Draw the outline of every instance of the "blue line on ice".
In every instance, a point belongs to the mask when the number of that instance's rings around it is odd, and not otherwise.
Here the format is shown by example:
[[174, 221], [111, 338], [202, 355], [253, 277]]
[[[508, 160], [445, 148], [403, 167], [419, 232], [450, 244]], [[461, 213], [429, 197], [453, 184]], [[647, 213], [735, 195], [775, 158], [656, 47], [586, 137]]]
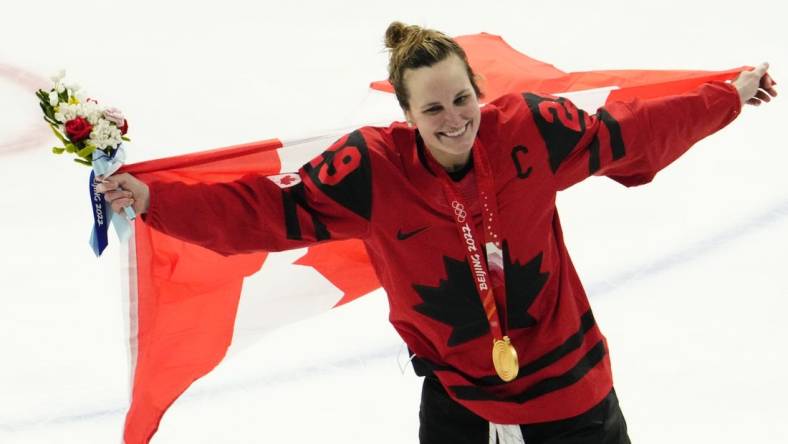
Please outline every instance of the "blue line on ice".
[[590, 297], [597, 298], [607, 294], [631, 281], [652, 276], [677, 266], [709, 255], [744, 236], [766, 229], [771, 225], [777, 223], [788, 214], [788, 199], [784, 199], [782, 203], [752, 217], [724, 231], [690, 244], [650, 263], [643, 264], [601, 280], [584, 285]]

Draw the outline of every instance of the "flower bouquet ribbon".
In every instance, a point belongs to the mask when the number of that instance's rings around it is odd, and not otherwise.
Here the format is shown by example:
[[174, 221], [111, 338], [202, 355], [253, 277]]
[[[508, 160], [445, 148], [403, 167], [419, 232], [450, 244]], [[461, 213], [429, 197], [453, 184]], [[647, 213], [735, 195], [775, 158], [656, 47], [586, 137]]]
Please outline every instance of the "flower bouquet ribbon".
[[62, 145], [51, 148], [54, 153], [60, 155], [66, 153], [75, 155], [74, 162], [91, 168], [89, 183], [90, 198], [93, 217], [93, 225], [89, 244], [98, 258], [107, 247], [109, 225], [113, 225], [120, 240], [125, 242], [131, 234], [130, 221], [134, 220], [136, 215], [131, 207], [124, 208], [124, 215], [114, 214], [102, 194], [96, 191], [97, 184], [117, 171], [125, 162], [125, 149], [123, 143], [130, 141], [126, 136], [129, 124], [122, 113], [116, 108], [101, 106], [95, 99], [85, 98], [78, 85], [66, 85], [63, 81], [66, 74], [62, 71], [51, 78], [55, 85], [47, 92], [40, 89], [36, 92], [45, 119]]

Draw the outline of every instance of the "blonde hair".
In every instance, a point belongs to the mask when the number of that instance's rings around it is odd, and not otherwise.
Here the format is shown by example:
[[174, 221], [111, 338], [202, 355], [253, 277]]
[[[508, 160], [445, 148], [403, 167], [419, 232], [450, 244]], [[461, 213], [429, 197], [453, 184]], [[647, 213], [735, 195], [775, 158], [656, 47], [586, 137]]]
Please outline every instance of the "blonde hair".
[[453, 54], [459, 57], [465, 65], [469, 79], [477, 96], [481, 97], [481, 92], [477, 84], [475, 75], [468, 62], [464, 51], [455, 40], [438, 31], [414, 25], [408, 25], [395, 21], [390, 24], [386, 30], [384, 43], [390, 52], [388, 69], [389, 73], [389, 81], [392, 85], [399, 103], [403, 110], [409, 110], [409, 95], [404, 82], [404, 75], [407, 69], [414, 69], [431, 66], [445, 59]]

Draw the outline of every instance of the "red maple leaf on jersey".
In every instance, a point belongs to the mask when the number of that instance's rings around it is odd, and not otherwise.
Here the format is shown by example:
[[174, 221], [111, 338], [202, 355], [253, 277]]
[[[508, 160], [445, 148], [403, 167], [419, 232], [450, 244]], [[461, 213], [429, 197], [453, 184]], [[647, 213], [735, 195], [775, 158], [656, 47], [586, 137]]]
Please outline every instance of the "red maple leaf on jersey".
[[287, 186], [295, 182], [295, 178], [291, 177], [293, 176], [287, 175], [289, 176], [285, 176], [280, 179], [280, 184], [286, 186]]

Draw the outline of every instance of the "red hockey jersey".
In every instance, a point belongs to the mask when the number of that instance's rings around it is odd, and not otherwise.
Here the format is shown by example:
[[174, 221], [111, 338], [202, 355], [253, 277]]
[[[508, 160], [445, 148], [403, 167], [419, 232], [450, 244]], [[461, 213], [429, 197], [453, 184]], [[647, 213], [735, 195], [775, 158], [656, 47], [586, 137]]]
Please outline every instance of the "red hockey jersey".
[[[595, 322], [588, 301], [565, 247], [555, 203], [556, 193], [592, 175], [605, 175], [628, 186], [644, 184], [698, 141], [725, 126], [739, 114], [741, 106], [735, 87], [714, 81], [686, 94], [652, 100], [612, 103], [591, 116], [563, 98], [528, 93], [506, 95], [483, 107], [475, 149], [484, 149], [492, 166], [503, 246], [506, 295], [496, 295], [507, 332], [520, 357], [518, 378], [506, 384], [496, 375], [491, 358], [492, 336], [455, 224], [438, 175], [431, 171], [417, 130], [398, 122], [386, 128], [364, 127], [345, 136], [294, 174], [269, 177], [252, 175], [235, 182], [215, 184], [152, 183], [147, 223], [167, 234], [227, 255], [263, 250], [274, 251], [301, 247], [317, 242], [349, 238], [361, 238], [389, 300], [391, 322], [416, 357], [416, 371], [434, 373], [454, 399], [487, 420], [502, 424], [521, 424], [561, 419], [582, 413], [600, 401], [613, 386], [605, 339]], [[480, 233], [481, 223], [473, 169], [458, 183]]]

